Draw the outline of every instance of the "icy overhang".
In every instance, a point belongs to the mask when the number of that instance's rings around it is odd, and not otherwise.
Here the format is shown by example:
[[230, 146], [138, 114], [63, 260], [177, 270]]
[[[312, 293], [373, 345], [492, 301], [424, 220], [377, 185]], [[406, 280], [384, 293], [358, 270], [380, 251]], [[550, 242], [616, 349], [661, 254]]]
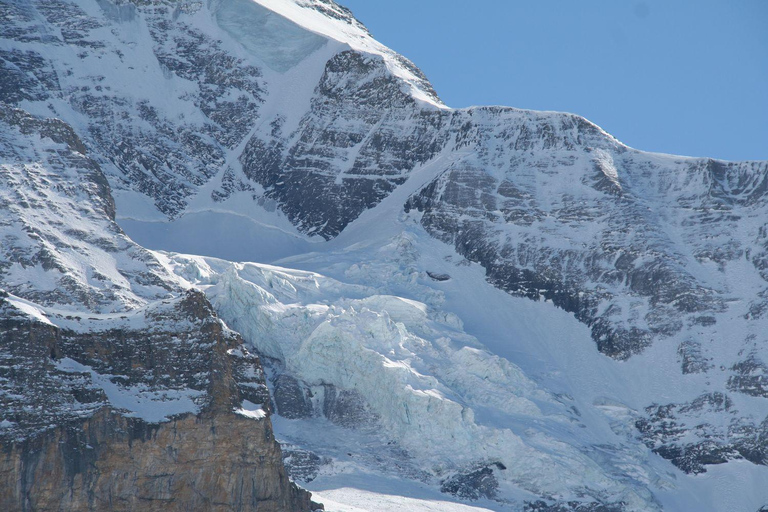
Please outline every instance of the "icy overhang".
[[228, 0], [220, 2], [214, 10], [217, 23], [247, 50], [256, 56], [272, 69], [282, 73], [294, 67], [331, 41], [361, 52], [382, 56], [390, 72], [405, 82], [414, 98], [440, 108], [446, 108], [421, 72], [410, 62], [374, 39], [363, 25], [343, 8], [330, 1], [322, 0]]
[[220, 4], [215, 11], [216, 20], [220, 27], [243, 46], [246, 50], [261, 60], [272, 69], [281, 73], [289, 70], [327, 43], [328, 39], [297, 24], [252, 0], [230, 0]]

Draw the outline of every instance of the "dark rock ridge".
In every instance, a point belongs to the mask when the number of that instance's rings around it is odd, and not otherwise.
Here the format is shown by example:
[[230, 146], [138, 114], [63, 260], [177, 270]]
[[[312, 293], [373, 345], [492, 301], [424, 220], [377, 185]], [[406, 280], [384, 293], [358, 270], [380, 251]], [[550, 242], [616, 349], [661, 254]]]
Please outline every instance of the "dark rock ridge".
[[732, 391], [739, 392], [758, 397], [768, 398], [768, 367], [755, 353], [751, 353], [747, 358], [734, 364], [731, 369], [734, 373], [729, 378], [727, 385], [728, 389]]
[[592, 502], [583, 502], [573, 501], [547, 504], [547, 502], [539, 500], [540, 501], [530, 502], [525, 504], [524, 512], [622, 512], [625, 506], [621, 503], [611, 503], [607, 504]]
[[323, 465], [330, 464], [331, 460], [326, 458], [322, 458], [316, 454], [310, 451], [288, 445], [282, 445], [283, 457], [283, 462], [288, 473], [292, 480], [299, 482], [310, 482], [317, 478], [320, 470]]
[[[722, 264], [750, 255], [735, 237], [721, 246], [696, 247], [689, 261], [680, 254], [702, 240], [688, 235], [681, 241], [671, 239], [668, 224], [694, 233], [708, 229], [717, 233], [728, 233], [742, 217], [758, 220], [766, 210], [765, 184], [768, 171], [766, 164], [727, 164], [713, 161], [671, 162], [668, 167], [657, 164], [648, 156], [625, 148], [578, 121], [556, 116], [541, 122], [535, 131], [528, 127], [533, 114], [523, 116], [497, 108], [476, 122], [474, 142], [479, 156], [454, 164], [406, 202], [405, 210], [421, 212], [421, 222], [430, 233], [453, 246], [466, 258], [484, 265], [489, 281], [513, 294], [536, 300], [549, 300], [591, 327], [599, 351], [622, 360], [642, 351], [653, 339], [677, 334], [687, 325], [709, 326], [715, 323], [714, 313], [723, 311], [729, 290], [712, 288], [696, 280], [690, 269], [714, 258]], [[518, 119], [516, 134], [502, 140], [505, 150], [489, 156], [484, 150], [501, 121]], [[723, 198], [720, 178], [742, 184], [743, 189], [732, 198]], [[613, 180], [593, 177], [592, 168], [599, 174], [601, 164], [620, 170]], [[651, 212], [651, 195], [664, 194], [663, 215]], [[547, 188], [547, 184], [570, 183], [566, 190], [556, 192]], [[676, 189], [670, 181], [677, 173], [685, 177]], [[606, 181], [622, 190], [616, 194], [603, 186]], [[533, 169], [547, 169], [539, 179], [532, 175]], [[575, 134], [577, 138], [555, 138], [552, 134]], [[752, 257], [756, 272], [763, 266]], [[526, 154], [526, 149], [536, 149], [536, 153]], [[488, 118], [502, 120], [492, 124]]]
[[286, 418], [293, 419], [303, 419], [321, 416], [326, 418], [336, 425], [351, 428], [362, 428], [375, 426], [378, 419], [375, 413], [370, 410], [363, 396], [354, 390], [339, 389], [332, 385], [326, 384], [312, 388], [305, 383], [285, 373], [281, 373], [273, 381], [274, 389], [273, 394], [277, 413]]
[[310, 109], [303, 117], [297, 130], [292, 133], [284, 133], [278, 118], [269, 137], [254, 136], [250, 139], [240, 159], [246, 176], [264, 187], [268, 197], [276, 200], [291, 221], [305, 233], [320, 235], [327, 239], [333, 238], [364, 211], [375, 206], [406, 180], [409, 171], [434, 157], [446, 143], [448, 135], [439, 129], [446, 120], [435, 109], [421, 110], [412, 96], [403, 90], [402, 83], [390, 73], [382, 57], [367, 56], [355, 51], [345, 51], [328, 61], [312, 98]]
[[498, 490], [498, 483], [493, 471], [505, 469], [500, 465], [485, 466], [463, 473], [459, 473], [445, 479], [441, 483], [441, 491], [464, 499], [477, 500], [481, 498], [489, 499], [493, 499], [497, 496]]
[[[759, 424], [754, 424], [739, 415], [733, 406], [731, 399], [723, 393], [716, 392], [702, 395], [689, 403], [681, 404], [653, 405], [647, 408], [648, 417], [636, 421], [636, 426], [647, 446], [685, 471], [691, 473], [705, 473], [707, 465], [722, 464], [731, 460], [744, 459], [756, 464], [768, 464], [768, 418]], [[718, 418], [717, 422], [708, 422], [708, 416]]]

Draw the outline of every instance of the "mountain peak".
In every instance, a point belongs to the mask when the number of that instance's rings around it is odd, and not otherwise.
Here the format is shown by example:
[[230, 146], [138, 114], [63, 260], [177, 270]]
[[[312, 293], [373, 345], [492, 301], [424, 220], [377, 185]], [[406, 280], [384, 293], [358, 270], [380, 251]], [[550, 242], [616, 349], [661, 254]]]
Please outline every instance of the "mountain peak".
[[[374, 39], [366, 27], [356, 19], [350, 10], [331, 0], [235, 0], [218, 5], [218, 10], [223, 9], [229, 13], [233, 10], [243, 17], [263, 18], [264, 13], [257, 13], [254, 5], [265, 8], [309, 32], [313, 33], [361, 52], [383, 56], [391, 72], [403, 80], [410, 87], [415, 98], [440, 107], [445, 107], [424, 74], [411, 62]], [[274, 40], [282, 40], [286, 34], [285, 27], [283, 23], [279, 31], [274, 34]], [[245, 37], [252, 37], [255, 32], [250, 29], [239, 32]]]

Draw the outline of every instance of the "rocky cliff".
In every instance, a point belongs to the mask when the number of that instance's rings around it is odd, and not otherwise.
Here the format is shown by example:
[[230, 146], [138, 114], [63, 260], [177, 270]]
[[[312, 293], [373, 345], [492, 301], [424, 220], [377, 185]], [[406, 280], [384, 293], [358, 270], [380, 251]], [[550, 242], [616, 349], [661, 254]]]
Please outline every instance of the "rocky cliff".
[[202, 292], [183, 289], [156, 258], [131, 242], [113, 222], [114, 209], [109, 187], [97, 163], [86, 156], [83, 145], [69, 126], [59, 120], [38, 119], [21, 110], [2, 107], [0, 114], [3, 142], [2, 236], [4, 257], [0, 275], [3, 289], [0, 304], [0, 442], [0, 507], [4, 510], [313, 510], [310, 495], [289, 481], [268, 415], [269, 397], [259, 359], [246, 351], [241, 338], [218, 319]]
[[[2, 510], [271, 510], [314, 510], [308, 493], [294, 486], [283, 468], [281, 450], [274, 438], [266, 410], [254, 405], [270, 403], [258, 358], [247, 354], [240, 338], [217, 321], [200, 292], [191, 292], [162, 311], [167, 332], [152, 332], [152, 328], [139, 330], [111, 322], [105, 332], [94, 325], [85, 333], [62, 329], [23, 314], [5, 300], [3, 304], [3, 361], [2, 431], [3, 451], [0, 469]], [[174, 399], [185, 395], [194, 404], [193, 412], [174, 412]], [[173, 318], [182, 325], [166, 323]]]

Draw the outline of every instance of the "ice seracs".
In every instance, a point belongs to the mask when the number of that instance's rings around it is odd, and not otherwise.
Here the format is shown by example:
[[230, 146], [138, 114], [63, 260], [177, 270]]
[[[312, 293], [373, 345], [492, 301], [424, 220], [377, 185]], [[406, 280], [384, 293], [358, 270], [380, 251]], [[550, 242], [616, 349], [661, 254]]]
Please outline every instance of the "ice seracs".
[[235, 0], [227, 2], [219, 2], [214, 11], [217, 23], [230, 35], [248, 50], [274, 70], [280, 72], [285, 72], [327, 43], [327, 39], [296, 24], [252, 0]]
[[[376, 424], [381, 438], [402, 448], [407, 456], [400, 462], [406, 465], [411, 458], [435, 480], [490, 465], [503, 488], [568, 497], [571, 487], [596, 497], [604, 492], [619, 496], [634, 510], [649, 510], [653, 505], [646, 490], [626, 482], [618, 486], [594, 460], [543, 432], [572, 429], [575, 418], [564, 401], [539, 388], [516, 365], [485, 350], [477, 340], [466, 334], [452, 316], [413, 299], [378, 294], [373, 280], [352, 286], [318, 274], [248, 263], [235, 264], [208, 258], [171, 255], [168, 263], [194, 286], [203, 288], [227, 323], [242, 333], [254, 350], [277, 360], [279, 372], [299, 381], [292, 400], [304, 400], [303, 395], [321, 397], [330, 393], [351, 393], [345, 400], [363, 399], [363, 416], [343, 425], [365, 430], [367, 425]], [[391, 265], [392, 283], [401, 269]], [[534, 435], [529, 429], [535, 423], [542, 432]], [[277, 394], [277, 413], [285, 403]], [[329, 415], [327, 402], [319, 408]], [[419, 292], [405, 288], [413, 296]]]

